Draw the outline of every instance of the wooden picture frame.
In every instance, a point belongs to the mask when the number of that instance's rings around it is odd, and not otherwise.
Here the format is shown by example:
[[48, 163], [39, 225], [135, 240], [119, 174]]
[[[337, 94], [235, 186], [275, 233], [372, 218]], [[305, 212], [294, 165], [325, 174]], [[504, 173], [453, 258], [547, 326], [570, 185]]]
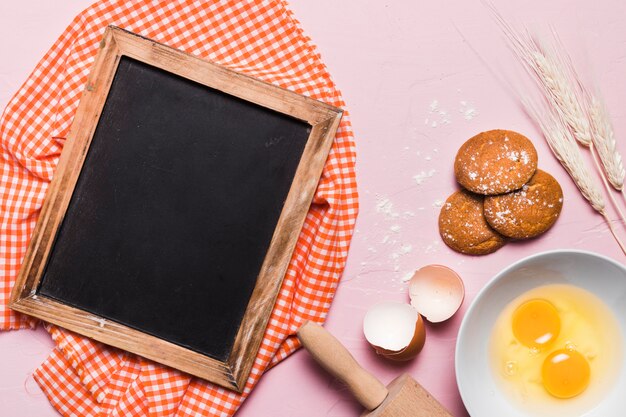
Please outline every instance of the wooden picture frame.
[[[84, 91], [53, 180], [48, 190], [39, 218], [10, 298], [10, 308], [133, 353], [199, 377], [238, 392], [242, 392], [254, 362], [276, 299], [316, 188], [342, 115], [340, 109], [241, 74], [118, 28], [108, 27], [100, 44], [100, 49]], [[38, 294], [38, 288], [59, 229], [67, 210], [114, 78], [117, 66], [122, 56], [126, 56], [244, 100], [308, 123], [311, 130], [252, 293], [228, 359], [220, 361], [160, 338]]]

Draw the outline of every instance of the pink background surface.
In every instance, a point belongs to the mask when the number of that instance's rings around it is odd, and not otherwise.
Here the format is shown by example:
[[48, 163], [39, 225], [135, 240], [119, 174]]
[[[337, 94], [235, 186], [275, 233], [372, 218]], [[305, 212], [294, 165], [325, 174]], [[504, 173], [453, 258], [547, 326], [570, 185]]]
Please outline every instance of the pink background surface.
[[[454, 379], [454, 343], [463, 314], [479, 290], [498, 271], [517, 259], [548, 249], [577, 248], [599, 252], [623, 262], [625, 258], [611, 238], [601, 218], [588, 207], [522, 110], [504, 80], [519, 85], [521, 79], [518, 67], [483, 5], [477, 0], [405, 1], [320, 0], [313, 2], [294, 0], [290, 4], [306, 33], [312, 37], [348, 104], [357, 140], [361, 210], [347, 268], [328, 319], [327, 328], [339, 338], [360, 362], [386, 383], [402, 372], [409, 372], [457, 416], [466, 416]], [[508, 245], [493, 255], [476, 259], [451, 252], [439, 239], [437, 228], [438, 205], [456, 189], [451, 163], [460, 144], [478, 132], [496, 128], [513, 129], [532, 138], [539, 152], [539, 167], [553, 174], [564, 187], [565, 203], [561, 218], [550, 232], [535, 241]], [[563, 0], [551, 1], [530, 0], [526, 2], [495, 2], [508, 19], [542, 30], [554, 23], [586, 79], [599, 84], [614, 120], [618, 141], [626, 135], [626, 80], [626, 28], [623, 24], [626, 3], [616, 0], [596, 2]], [[451, 266], [464, 278], [467, 294], [459, 314], [445, 324], [427, 327], [427, 341], [423, 352], [413, 362], [392, 364], [376, 356], [363, 338], [360, 322], [371, 305], [384, 300], [409, 300], [403, 276], [430, 262]], [[0, 108], [4, 106], [64, 28], [92, 0], [33, 0], [1, 1], [0, 6]], [[237, 416], [344, 417], [359, 415], [360, 408], [341, 384], [319, 369], [302, 350], [266, 374]], [[41, 330], [0, 333], [0, 409], [3, 416], [56, 416], [30, 375], [53, 347], [48, 334]], [[617, 229], [626, 238], [626, 228]], [[626, 153], [624, 140], [619, 148]]]

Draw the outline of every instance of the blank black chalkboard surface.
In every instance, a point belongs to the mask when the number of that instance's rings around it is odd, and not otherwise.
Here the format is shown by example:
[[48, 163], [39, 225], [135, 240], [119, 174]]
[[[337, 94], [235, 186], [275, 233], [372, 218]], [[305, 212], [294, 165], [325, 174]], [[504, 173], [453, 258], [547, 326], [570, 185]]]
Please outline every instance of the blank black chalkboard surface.
[[341, 117], [341, 110], [234, 72], [111, 26], [106, 32], [21, 269], [11, 299], [12, 308], [195, 375], [240, 392], [248, 376]]

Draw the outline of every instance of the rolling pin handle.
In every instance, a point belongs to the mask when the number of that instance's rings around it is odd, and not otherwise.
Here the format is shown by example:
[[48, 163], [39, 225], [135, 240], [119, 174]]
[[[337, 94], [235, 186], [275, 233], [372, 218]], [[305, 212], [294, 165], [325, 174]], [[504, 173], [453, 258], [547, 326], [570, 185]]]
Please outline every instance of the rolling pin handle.
[[345, 384], [364, 408], [371, 411], [378, 407], [388, 395], [388, 390], [379, 380], [360, 366], [344, 346], [333, 336], [321, 326], [307, 320], [297, 332], [298, 338], [304, 347], [322, 367]]

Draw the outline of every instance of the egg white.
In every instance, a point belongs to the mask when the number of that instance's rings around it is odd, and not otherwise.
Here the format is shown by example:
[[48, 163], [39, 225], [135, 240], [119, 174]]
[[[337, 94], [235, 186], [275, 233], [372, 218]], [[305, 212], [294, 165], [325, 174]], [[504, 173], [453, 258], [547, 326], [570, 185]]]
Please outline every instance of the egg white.
[[[579, 416], [599, 403], [615, 383], [622, 364], [622, 336], [617, 322], [612, 312], [599, 298], [585, 290], [574, 286], [562, 284], [554, 284], [535, 288], [514, 299], [503, 309], [494, 326], [489, 343], [489, 355], [494, 377], [502, 391], [514, 405], [534, 416]], [[574, 349], [581, 353], [589, 362], [591, 373], [589, 386], [582, 394], [570, 399], [559, 399], [550, 395], [543, 386], [541, 379], [541, 367], [546, 357], [556, 349]], [[542, 350], [532, 349], [523, 345], [515, 338], [512, 328], [512, 315], [517, 307], [526, 301], [539, 298], [550, 302], [556, 307], [561, 321], [561, 329], [559, 335], [552, 344]]]

